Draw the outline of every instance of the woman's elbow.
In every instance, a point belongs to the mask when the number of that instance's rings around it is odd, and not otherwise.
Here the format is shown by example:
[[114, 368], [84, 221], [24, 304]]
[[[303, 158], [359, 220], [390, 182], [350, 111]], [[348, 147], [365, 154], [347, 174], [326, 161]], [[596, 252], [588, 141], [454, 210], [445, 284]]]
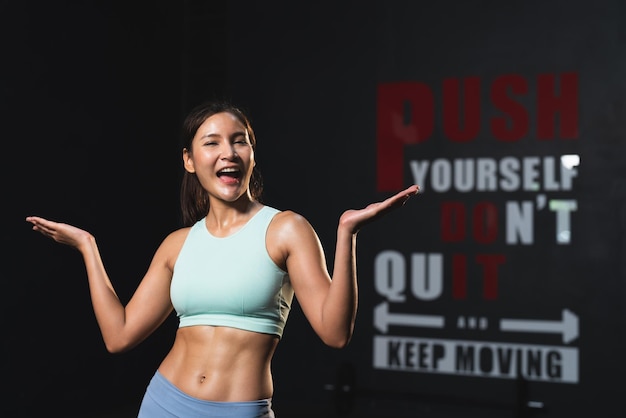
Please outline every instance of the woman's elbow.
[[134, 346], [128, 342], [122, 339], [111, 339], [109, 340], [105, 339], [104, 341], [105, 347], [108, 352], [112, 354], [118, 354], [126, 352], [130, 350]]
[[324, 344], [332, 348], [338, 349], [342, 349], [346, 347], [349, 343], [351, 339], [352, 333], [348, 333], [350, 334], [321, 337]]
[[105, 347], [109, 354], [119, 354], [129, 350], [122, 345], [110, 344], [105, 344]]

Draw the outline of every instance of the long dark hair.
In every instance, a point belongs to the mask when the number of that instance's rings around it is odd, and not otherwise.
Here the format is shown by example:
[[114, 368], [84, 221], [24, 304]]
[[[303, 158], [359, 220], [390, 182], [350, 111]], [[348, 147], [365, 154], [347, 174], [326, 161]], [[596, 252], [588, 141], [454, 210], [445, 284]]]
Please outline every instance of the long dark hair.
[[[183, 149], [191, 150], [192, 141], [199, 127], [210, 117], [217, 113], [228, 112], [237, 118], [244, 126], [247, 131], [253, 150], [256, 150], [256, 138], [248, 116], [239, 108], [225, 101], [212, 101], [200, 104], [191, 110], [183, 122], [181, 136], [181, 144]], [[207, 215], [209, 208], [209, 201], [208, 194], [199, 181], [196, 174], [184, 170], [180, 194], [180, 200], [183, 224], [188, 227]], [[260, 201], [263, 190], [263, 184], [260, 172], [255, 165], [252, 174], [249, 187], [252, 199]]]

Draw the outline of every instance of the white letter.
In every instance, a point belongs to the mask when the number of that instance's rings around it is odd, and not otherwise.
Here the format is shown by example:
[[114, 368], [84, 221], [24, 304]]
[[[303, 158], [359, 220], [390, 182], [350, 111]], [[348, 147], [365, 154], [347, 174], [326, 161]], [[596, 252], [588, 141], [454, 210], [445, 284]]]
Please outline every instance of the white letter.
[[438, 159], [433, 162], [431, 172], [431, 183], [433, 189], [439, 192], [445, 192], [449, 190], [451, 183], [451, 170], [450, 163], [443, 159]]
[[506, 240], [507, 244], [515, 244], [519, 242], [523, 244], [533, 244], [533, 207], [532, 202], [526, 202], [522, 202], [521, 207], [514, 202], [507, 202], [506, 207]]
[[406, 297], [402, 294], [405, 288], [405, 262], [403, 256], [398, 252], [389, 250], [381, 252], [376, 256], [375, 263], [375, 287], [378, 293], [387, 297], [388, 301], [400, 302], [404, 302]]
[[[413, 295], [417, 298], [423, 300], [433, 300], [441, 296], [443, 285], [443, 258], [442, 254], [429, 254], [427, 264], [425, 254], [418, 253], [412, 255], [411, 270], [411, 279]], [[426, 273], [426, 266], [428, 264], [428, 276]]]

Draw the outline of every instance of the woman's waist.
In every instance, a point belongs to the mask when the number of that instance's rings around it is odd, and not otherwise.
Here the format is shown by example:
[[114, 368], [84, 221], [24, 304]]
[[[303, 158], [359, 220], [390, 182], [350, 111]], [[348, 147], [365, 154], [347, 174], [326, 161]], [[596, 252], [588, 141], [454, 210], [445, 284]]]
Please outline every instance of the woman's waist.
[[206, 326], [193, 326], [179, 329], [173, 347], [159, 367], [160, 373], [173, 384], [187, 394], [201, 399], [217, 401], [244, 401], [271, 398], [273, 389], [270, 364], [278, 339], [274, 336], [227, 328]]

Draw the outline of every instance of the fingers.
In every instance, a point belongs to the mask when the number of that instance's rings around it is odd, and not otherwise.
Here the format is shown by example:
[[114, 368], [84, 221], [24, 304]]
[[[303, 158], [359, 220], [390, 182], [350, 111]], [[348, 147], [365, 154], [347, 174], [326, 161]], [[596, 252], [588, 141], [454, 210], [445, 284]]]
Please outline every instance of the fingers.
[[391, 206], [404, 205], [409, 198], [418, 193], [420, 189], [418, 185], [413, 185], [397, 193], [391, 197], [387, 199]]
[[26, 217], [26, 221], [29, 222], [34, 225], [42, 225], [46, 223], [46, 222], [50, 222], [43, 218], [35, 216], [28, 216], [30, 217]]
[[420, 189], [418, 185], [415, 184], [398, 193], [404, 196], [408, 199], [410, 197], [417, 194], [417, 192], [418, 194]]
[[43, 220], [42, 218], [30, 216], [26, 218], [26, 221], [30, 223], [35, 227], [41, 227], [43, 224]]
[[26, 217], [26, 221], [32, 224], [32, 229], [43, 234], [43, 235], [50, 236], [55, 232], [54, 222], [50, 221], [40, 217], [32, 216]]
[[373, 203], [367, 206], [364, 210], [370, 212], [371, 220], [384, 215], [393, 210], [405, 204], [411, 197], [419, 192], [419, 185], [412, 185], [381, 202]]

